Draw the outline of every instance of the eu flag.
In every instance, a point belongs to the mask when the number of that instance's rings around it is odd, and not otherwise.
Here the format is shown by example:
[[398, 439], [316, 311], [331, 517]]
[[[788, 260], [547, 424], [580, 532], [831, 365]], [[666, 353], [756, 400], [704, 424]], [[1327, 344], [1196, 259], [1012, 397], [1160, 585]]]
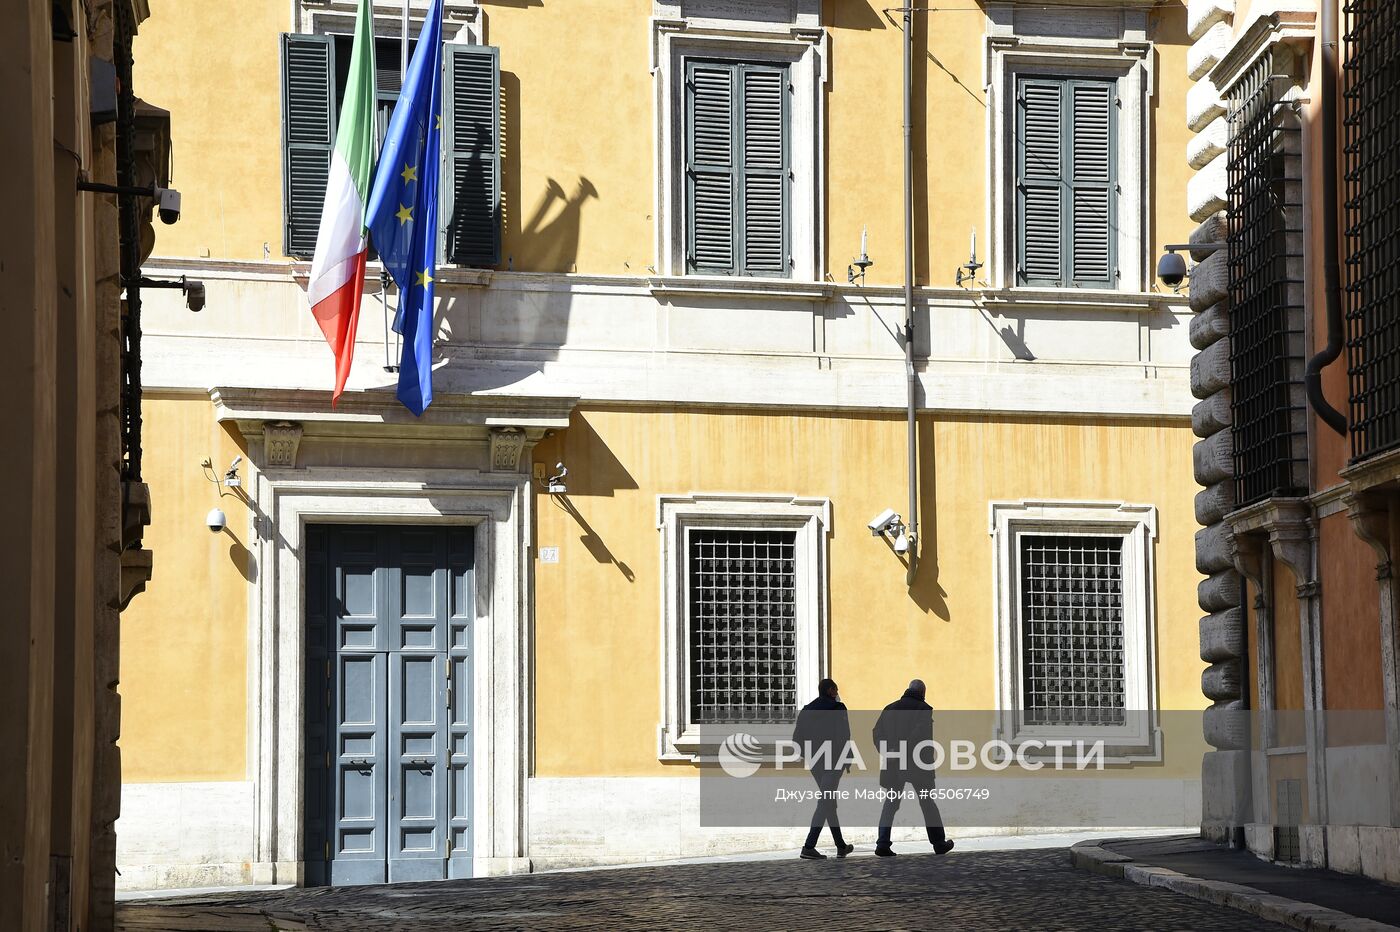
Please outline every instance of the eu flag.
[[432, 402], [432, 352], [434, 313], [434, 275], [436, 271], [440, 164], [442, 43], [441, 38], [442, 0], [433, 0], [420, 33], [381, 151], [366, 214], [373, 245], [399, 288], [399, 308], [393, 328], [404, 337], [396, 397], [416, 415], [421, 415]]

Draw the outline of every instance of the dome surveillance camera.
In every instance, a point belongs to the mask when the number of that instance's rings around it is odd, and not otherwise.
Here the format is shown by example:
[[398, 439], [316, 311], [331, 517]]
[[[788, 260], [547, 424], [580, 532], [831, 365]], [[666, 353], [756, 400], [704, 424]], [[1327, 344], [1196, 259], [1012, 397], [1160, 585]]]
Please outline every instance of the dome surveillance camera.
[[1184, 257], [1174, 252], [1166, 252], [1159, 261], [1157, 271], [1159, 277], [1166, 286], [1178, 289], [1188, 276], [1187, 266]]
[[206, 286], [202, 281], [190, 280], [185, 284], [186, 307], [193, 312], [199, 312], [206, 306]]
[[220, 508], [215, 508], [210, 511], [206, 517], [206, 525], [212, 533], [218, 533], [224, 530], [227, 525], [227, 521], [225, 513]]
[[179, 219], [181, 214], [181, 196], [178, 190], [166, 188], [154, 188], [158, 198], [158, 213], [161, 221], [168, 225], [176, 223]]

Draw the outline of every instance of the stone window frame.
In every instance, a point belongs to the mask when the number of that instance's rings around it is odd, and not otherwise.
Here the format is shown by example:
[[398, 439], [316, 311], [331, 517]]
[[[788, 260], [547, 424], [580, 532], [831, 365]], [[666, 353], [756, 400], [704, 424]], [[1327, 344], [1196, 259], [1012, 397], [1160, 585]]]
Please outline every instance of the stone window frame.
[[[1023, 500], [990, 502], [990, 533], [993, 539], [994, 647], [997, 723], [994, 736], [1017, 748], [1027, 740], [1105, 740], [1105, 759], [1111, 763], [1153, 762], [1162, 760], [1161, 732], [1157, 706], [1158, 680], [1155, 621], [1156, 588], [1154, 543], [1158, 540], [1157, 506], [1119, 502]], [[1083, 534], [1123, 536], [1125, 710], [1131, 714], [1125, 726], [1025, 726], [1018, 712], [1023, 687], [1020, 648], [1021, 617], [1017, 597], [1019, 578], [1016, 569], [1019, 537], [1023, 534], [1042, 536], [1074, 536]]]
[[[1099, 17], [1105, 33], [1118, 18], [1117, 38], [1095, 37], [1087, 27], [1085, 36], [1049, 35], [1038, 32], [1035, 21], [1006, 2], [990, 2], [987, 7], [987, 28], [984, 73], [987, 102], [988, 175], [986, 272], [990, 287], [1021, 293], [1122, 295], [1147, 292], [1151, 285], [1149, 247], [1152, 201], [1150, 190], [1153, 168], [1152, 100], [1156, 90], [1154, 44], [1147, 38], [1146, 15], [1107, 6]], [[1017, 248], [1014, 146], [1016, 86], [1019, 78], [1039, 76], [1066, 78], [1109, 78], [1115, 81], [1119, 107], [1116, 142], [1118, 235], [1114, 244], [1118, 277], [1117, 287], [1106, 291], [1080, 288], [1017, 284], [1015, 269]]]
[[[664, 286], [668, 278], [677, 282], [711, 282], [720, 290], [764, 290], [782, 282], [822, 282], [824, 271], [825, 90], [828, 34], [808, 16], [797, 16], [797, 22], [779, 21], [709, 19], [681, 16], [652, 16], [652, 73], [655, 79], [655, 240], [657, 284]], [[792, 263], [788, 275], [780, 279], [706, 275], [686, 272], [685, 115], [684, 74], [688, 59], [766, 63], [788, 66], [791, 86], [791, 107], [787, 123], [791, 185], [787, 219]]]
[[[700, 727], [689, 721], [689, 615], [687, 555], [687, 531], [692, 528], [795, 531], [797, 608], [797, 696], [814, 695], [818, 681], [829, 668], [829, 626], [828, 541], [831, 525], [831, 500], [792, 495], [691, 493], [657, 496], [657, 526], [660, 533], [661, 719], [658, 728], [658, 760], [700, 763], [713, 758], [717, 748], [702, 746]], [[787, 737], [791, 727], [778, 725], [747, 729], [761, 739]]]

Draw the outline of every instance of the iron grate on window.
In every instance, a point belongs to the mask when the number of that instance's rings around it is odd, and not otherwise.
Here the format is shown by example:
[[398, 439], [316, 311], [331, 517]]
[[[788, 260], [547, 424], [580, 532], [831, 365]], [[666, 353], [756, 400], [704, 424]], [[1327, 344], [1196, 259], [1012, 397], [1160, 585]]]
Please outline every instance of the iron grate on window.
[[1275, 495], [1293, 495], [1305, 491], [1307, 482], [1306, 415], [1303, 384], [1304, 357], [1300, 130], [1295, 109], [1280, 99], [1291, 80], [1273, 73], [1273, 58], [1267, 54], [1244, 78], [1231, 96], [1228, 167], [1229, 227], [1228, 248], [1232, 431], [1236, 500], [1241, 507]]
[[690, 713], [693, 724], [791, 722], [796, 712], [796, 532], [694, 529], [689, 532]]
[[1020, 536], [1020, 588], [1023, 677], [1023, 714], [1027, 725], [1124, 725], [1125, 681], [1122, 559], [1123, 537], [1024, 535]]
[[1400, 226], [1400, 121], [1395, 104], [1400, 97], [1400, 5], [1393, 0], [1350, 0], [1345, 7], [1347, 21], [1344, 105], [1346, 245], [1347, 259], [1346, 312], [1352, 458], [1358, 460], [1400, 445], [1400, 238], [1395, 235]]

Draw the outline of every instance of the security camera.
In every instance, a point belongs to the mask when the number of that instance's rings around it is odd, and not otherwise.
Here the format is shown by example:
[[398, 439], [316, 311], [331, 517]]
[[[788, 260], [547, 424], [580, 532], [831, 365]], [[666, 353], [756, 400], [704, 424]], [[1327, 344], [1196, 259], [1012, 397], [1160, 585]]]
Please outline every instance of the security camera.
[[158, 213], [161, 221], [168, 225], [174, 224], [179, 220], [181, 212], [181, 193], [174, 189], [157, 187], [154, 189], [158, 200]]
[[206, 286], [202, 281], [194, 280], [188, 280], [184, 287], [187, 309], [193, 312], [199, 312], [206, 306]]
[[870, 522], [868, 526], [873, 536], [879, 536], [884, 533], [892, 527], [900, 523], [900, 516], [892, 509], [885, 509]]
[[1167, 252], [1159, 260], [1157, 274], [1164, 284], [1172, 288], [1179, 288], [1188, 276], [1187, 266], [1184, 257], [1175, 252]]
[[896, 539], [893, 545], [893, 549], [896, 553], [903, 554], [908, 552], [910, 548], [909, 536], [905, 533], [901, 532]]
[[206, 517], [206, 525], [212, 533], [218, 533], [224, 530], [227, 525], [227, 519], [225, 513], [219, 508], [210, 509], [210, 511]]
[[568, 474], [568, 468], [561, 462], [555, 464], [556, 474], [548, 478], [545, 483], [547, 493], [552, 494], [563, 494], [567, 493], [567, 487], [564, 482], [565, 479]]

